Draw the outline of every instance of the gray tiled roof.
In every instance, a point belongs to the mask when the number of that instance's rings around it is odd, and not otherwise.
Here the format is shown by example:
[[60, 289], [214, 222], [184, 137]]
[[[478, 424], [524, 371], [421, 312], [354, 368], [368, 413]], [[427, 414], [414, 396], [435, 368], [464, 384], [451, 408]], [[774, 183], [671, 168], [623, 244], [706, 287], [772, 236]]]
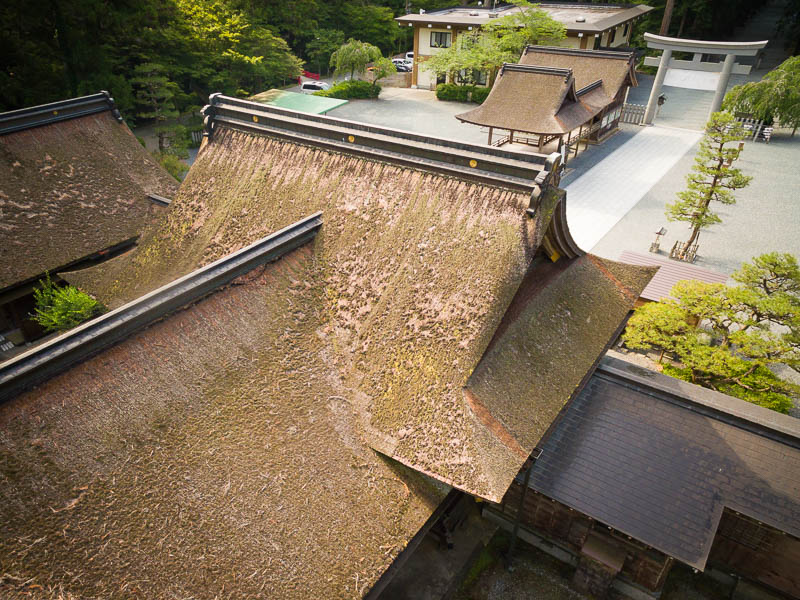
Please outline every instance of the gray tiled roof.
[[735, 510], [798, 537], [800, 531], [800, 421], [762, 409], [738, 400], [654, 373], [646, 374], [622, 361], [607, 358], [567, 410], [545, 444], [531, 476], [530, 487], [696, 568], [704, 568], [723, 508]]

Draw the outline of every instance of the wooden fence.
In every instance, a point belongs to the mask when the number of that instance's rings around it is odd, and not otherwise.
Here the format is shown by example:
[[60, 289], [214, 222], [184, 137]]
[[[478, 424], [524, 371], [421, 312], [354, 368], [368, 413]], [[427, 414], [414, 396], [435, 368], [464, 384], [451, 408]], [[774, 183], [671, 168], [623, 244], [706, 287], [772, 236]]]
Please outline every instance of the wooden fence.
[[627, 103], [623, 105], [620, 117], [621, 122], [639, 125], [642, 124], [646, 110], [646, 105], [630, 104]]

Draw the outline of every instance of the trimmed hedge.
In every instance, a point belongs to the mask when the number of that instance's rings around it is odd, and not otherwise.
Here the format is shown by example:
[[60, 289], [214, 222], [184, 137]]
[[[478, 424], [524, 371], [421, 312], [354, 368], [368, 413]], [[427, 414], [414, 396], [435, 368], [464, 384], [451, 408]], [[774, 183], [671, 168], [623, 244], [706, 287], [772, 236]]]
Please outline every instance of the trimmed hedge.
[[437, 85], [436, 92], [437, 99], [445, 101], [472, 102], [482, 104], [485, 100], [489, 93], [490, 87], [483, 87], [468, 85], [461, 85], [444, 83]]
[[488, 96], [492, 88], [486, 87], [475, 87], [471, 95], [471, 101], [478, 104], [482, 104]]
[[341, 82], [326, 90], [315, 92], [312, 95], [342, 99], [362, 99], [377, 98], [381, 90], [380, 85], [374, 85], [369, 82], [360, 80], [351, 80]]

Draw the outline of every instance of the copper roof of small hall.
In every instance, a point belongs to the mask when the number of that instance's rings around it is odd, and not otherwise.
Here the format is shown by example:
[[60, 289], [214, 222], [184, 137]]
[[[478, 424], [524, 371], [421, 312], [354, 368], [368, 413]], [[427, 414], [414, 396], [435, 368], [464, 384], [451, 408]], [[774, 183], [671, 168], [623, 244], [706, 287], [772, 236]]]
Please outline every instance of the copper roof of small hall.
[[144, 227], [161, 209], [148, 198], [149, 193], [171, 197], [177, 189], [177, 183], [141, 145], [123, 122], [107, 93], [99, 94], [0, 114], [0, 201], [4, 239], [0, 247], [0, 290], [31, 279], [137, 237]]
[[[22, 575], [56, 585], [66, 571], [84, 573], [70, 584], [81, 589], [121, 590], [132, 579], [146, 595], [219, 592], [288, 597], [361, 597], [433, 511], [442, 489], [413, 470], [492, 501], [499, 501], [535, 444], [602, 354], [654, 271], [587, 256], [574, 245], [566, 226], [564, 193], [554, 187], [557, 159], [441, 140], [215, 96], [206, 111], [208, 138], [163, 220], [145, 234], [136, 252], [68, 278], [100, 293], [109, 304], [137, 297], [321, 209], [325, 222], [313, 242], [221, 291], [0, 407], [0, 460], [12, 465], [0, 493], [3, 562]], [[29, 547], [30, 536], [47, 541]]]

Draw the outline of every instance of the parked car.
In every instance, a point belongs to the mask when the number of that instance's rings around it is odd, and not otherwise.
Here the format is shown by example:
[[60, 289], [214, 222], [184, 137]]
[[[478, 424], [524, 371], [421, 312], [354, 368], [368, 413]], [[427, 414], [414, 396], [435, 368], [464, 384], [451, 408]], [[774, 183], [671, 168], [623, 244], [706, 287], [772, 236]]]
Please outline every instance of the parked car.
[[405, 59], [393, 59], [392, 61], [398, 72], [410, 72], [412, 69], [412, 61]]
[[414, 52], [412, 51], [410, 51], [405, 54], [405, 58], [413, 61], [414, 57]]
[[306, 81], [301, 84], [301, 92], [305, 94], [310, 94], [317, 91], [327, 90], [330, 89], [330, 84], [320, 81]]

